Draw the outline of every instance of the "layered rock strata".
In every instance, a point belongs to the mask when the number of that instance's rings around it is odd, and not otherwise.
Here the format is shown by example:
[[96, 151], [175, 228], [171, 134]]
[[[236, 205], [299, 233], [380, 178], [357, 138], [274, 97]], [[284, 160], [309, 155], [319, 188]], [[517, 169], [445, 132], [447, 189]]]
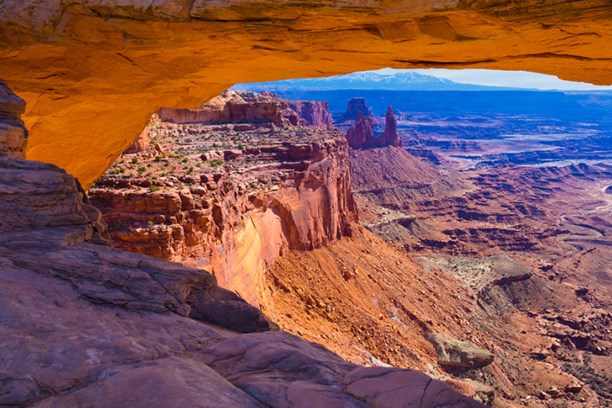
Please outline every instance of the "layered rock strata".
[[[344, 138], [337, 130], [295, 125], [276, 119], [297, 116], [296, 111], [290, 111], [288, 103], [277, 98], [234, 94], [232, 100], [241, 99], [237, 114], [234, 102], [218, 103], [229, 99], [227, 93], [200, 110], [208, 112], [207, 124], [177, 125], [161, 122], [152, 123], [152, 148], [136, 155], [124, 155], [90, 191], [90, 198], [103, 212], [115, 245], [123, 249], [207, 268], [215, 273], [223, 285], [237, 291], [254, 304], [258, 302], [258, 289], [263, 272], [281, 255], [291, 249], [305, 250], [320, 247], [350, 233], [350, 222], [357, 218], [351, 190], [348, 147]], [[221, 116], [225, 123], [209, 124], [218, 121]], [[278, 106], [285, 106], [280, 117]]]
[[1, 79], [0, 82], [0, 155], [20, 158], [24, 158], [28, 133], [21, 119], [21, 115], [25, 112], [25, 101], [13, 93]]
[[271, 123], [278, 127], [289, 126], [309, 126], [327, 129], [332, 127], [332, 121], [328, 109], [327, 102], [317, 101], [290, 101], [284, 100], [270, 93], [255, 94], [255, 93], [227, 91], [196, 109], [161, 108], [158, 112], [158, 116], [162, 121], [180, 124], [197, 123], [207, 124], [234, 123]]
[[356, 119], [353, 126], [348, 129], [346, 133], [346, 137], [349, 145], [352, 149], [365, 149], [390, 146], [396, 147], [401, 146], [402, 141], [397, 131], [397, 120], [393, 112], [392, 106], [389, 106], [385, 117], [385, 127], [383, 133], [377, 136], [375, 134], [373, 124], [374, 119], [366, 114], [361, 112], [361, 109], [355, 108], [357, 110]]
[[[167, 406], [264, 407], [306, 407], [315, 402], [318, 407], [396, 407], [399, 400], [411, 404], [420, 402], [428, 406], [479, 407], [479, 403], [462, 395], [445, 384], [416, 371], [382, 368], [367, 368], [348, 363], [321, 346], [278, 331], [270, 331], [271, 325], [260, 312], [233, 293], [218, 286], [215, 277], [202, 269], [191, 269], [175, 263], [113, 249], [103, 239], [104, 227], [97, 210], [85, 203], [85, 196], [76, 179], [54, 165], [0, 156], [0, 317], [3, 323], [0, 327], [0, 406], [64, 407], [68, 406], [113, 407], [127, 405], [135, 407]], [[0, 109], [8, 110], [1, 101]]]

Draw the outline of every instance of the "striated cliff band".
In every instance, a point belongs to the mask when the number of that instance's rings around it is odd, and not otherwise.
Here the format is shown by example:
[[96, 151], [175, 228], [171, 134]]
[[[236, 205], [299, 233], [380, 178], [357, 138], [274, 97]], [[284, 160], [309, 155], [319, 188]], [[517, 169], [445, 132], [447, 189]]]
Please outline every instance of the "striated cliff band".
[[113, 240], [118, 247], [205, 268], [215, 273], [222, 285], [236, 291], [256, 305], [264, 271], [281, 255], [292, 249], [305, 250], [320, 247], [351, 233], [351, 222], [357, 218], [351, 187], [348, 145], [343, 134], [331, 127], [330, 117], [325, 104], [301, 101], [291, 102], [273, 96], [227, 91], [195, 111], [163, 109], [148, 127], [147, 143], [141, 138], [98, 180], [90, 191], [91, 202], [102, 210]]
[[0, 76], [29, 103], [24, 118], [31, 135], [26, 157], [56, 164], [78, 177], [86, 188], [110, 166], [146, 125], [151, 114], [162, 106], [193, 108], [237, 82], [320, 76], [386, 67], [470, 67], [543, 72], [571, 80], [612, 84], [612, 33], [612, 9], [608, 0], [555, 1], [513, 0], [492, 1], [476, 0], [412, 0], [282, 1], [248, 0], [214, 1], [163, 0], [154, 2], [139, 0], [89, 0], [65, 1], [7, 0], [0, 5]]

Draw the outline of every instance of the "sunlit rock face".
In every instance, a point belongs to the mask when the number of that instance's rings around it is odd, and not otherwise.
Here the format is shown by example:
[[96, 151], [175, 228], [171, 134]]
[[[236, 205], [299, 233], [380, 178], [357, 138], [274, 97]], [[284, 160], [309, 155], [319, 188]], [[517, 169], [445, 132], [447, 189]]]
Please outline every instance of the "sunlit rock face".
[[205, 268], [215, 273], [221, 285], [237, 292], [252, 304], [259, 304], [261, 282], [267, 269], [282, 255], [291, 250], [306, 250], [322, 247], [351, 233], [351, 223], [358, 217], [350, 186], [349, 149], [344, 135], [335, 128], [329, 128], [330, 116], [325, 103], [308, 101], [288, 101], [269, 94], [243, 93], [228, 91], [195, 110], [183, 109], [163, 109], [151, 123], [149, 147], [139, 151], [131, 147], [88, 191], [92, 203], [102, 210], [114, 244], [118, 248]]
[[481, 1], [462, 0], [334, 1], [209, 1], [77, 0], [72, 2], [27, 0], [7, 0], [0, 5], [0, 76], [29, 103], [24, 119], [32, 132], [26, 157], [56, 163], [78, 177], [86, 187], [109, 166], [143, 129], [151, 113], [161, 106], [195, 107], [236, 82], [319, 76], [386, 67], [429, 67], [518, 69], [554, 74], [566, 79], [611, 84], [612, 10], [607, 0], [565, 2], [525, 0]]

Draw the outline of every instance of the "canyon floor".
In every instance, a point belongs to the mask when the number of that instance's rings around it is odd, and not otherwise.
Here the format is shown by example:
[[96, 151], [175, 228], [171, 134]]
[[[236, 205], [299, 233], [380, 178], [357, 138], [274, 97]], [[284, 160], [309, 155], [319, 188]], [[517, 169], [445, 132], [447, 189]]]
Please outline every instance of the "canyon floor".
[[[611, 402], [610, 264], [611, 167], [606, 161], [583, 163], [556, 152], [555, 160], [536, 156], [538, 163], [511, 163], [523, 157], [511, 141], [512, 156], [502, 156], [496, 142], [456, 141], [450, 143], [406, 129], [401, 110], [398, 130], [406, 148], [391, 146], [350, 150], [337, 143], [344, 138], [332, 125], [326, 104], [311, 102], [307, 110], [273, 96], [227, 95], [199, 110], [162, 110], [139, 140], [96, 183], [89, 196], [102, 209], [115, 243], [120, 247], [211, 269], [225, 286], [242, 294], [283, 330], [319, 343], [355, 364], [417, 368], [492, 406], [605, 406]], [[251, 221], [261, 240], [245, 239]], [[193, 232], [202, 216], [209, 227]], [[338, 123], [341, 130], [355, 125], [351, 119]], [[371, 117], [375, 130], [386, 120]], [[210, 260], [234, 258], [228, 266]], [[347, 183], [349, 166], [351, 187], [329, 188]], [[260, 241], [274, 242], [265, 251]], [[167, 201], [178, 200], [173, 211]], [[540, 141], [531, 139], [528, 151]], [[263, 216], [271, 210], [274, 218]]]

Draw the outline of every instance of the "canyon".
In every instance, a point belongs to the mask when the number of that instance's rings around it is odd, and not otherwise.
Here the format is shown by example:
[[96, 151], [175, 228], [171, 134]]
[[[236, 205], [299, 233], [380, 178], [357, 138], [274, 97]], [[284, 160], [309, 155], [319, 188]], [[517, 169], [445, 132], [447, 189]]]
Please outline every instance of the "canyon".
[[[33, 406], [44, 407], [77, 406], [111, 407], [126, 404], [133, 406], [260, 406], [305, 407], [316, 401], [317, 406], [390, 407], [405, 405], [476, 407], [482, 405], [441, 382], [417, 371], [380, 367], [361, 367], [343, 360], [323, 347], [281, 331], [257, 309], [231, 291], [220, 287], [214, 275], [204, 270], [112, 248], [102, 214], [88, 203], [88, 198], [77, 179], [54, 165], [19, 159], [9, 146], [0, 158], [0, 262], [2, 334], [0, 404], [8, 406]], [[1, 112], [13, 112], [7, 121], [11, 125], [18, 121], [24, 102], [7, 89], [2, 89]]]
[[320, 76], [387, 67], [404, 68], [479, 68], [543, 72], [569, 80], [603, 84], [612, 84], [610, 65], [612, 28], [609, 23], [612, 13], [607, 0], [594, 0], [570, 2], [522, 0], [453, 0], [345, 1], [315, 0], [308, 2], [256, 0], [208, 1], [162, 0], [153, 2], [140, 0], [89, 0], [65, 1], [9, 0], [0, 4], [0, 77], [19, 95], [28, 102], [24, 118], [30, 136], [26, 156], [30, 159], [54, 163], [77, 177], [86, 190], [131, 143], [148, 122], [151, 114], [161, 107], [195, 108], [235, 83]]
[[[198, 260], [216, 251], [226, 261], [223, 266], [206, 264], [226, 287], [244, 296], [282, 329], [324, 346], [356, 364], [417, 368], [492, 406], [597, 406], [599, 398], [608, 398], [606, 370], [609, 359], [609, 294], [599, 286], [608, 287], [609, 267], [593, 259], [609, 255], [606, 199], [603, 190], [612, 174], [604, 164], [505, 168], [502, 174], [495, 167], [467, 170], [446, 160], [443, 149], [431, 153], [445, 161], [445, 167], [414, 156], [395, 144], [380, 147], [381, 134], [409, 142], [414, 136], [399, 131], [391, 108], [382, 119], [361, 115], [370, 111], [365, 101], [350, 102], [346, 111], [355, 113], [353, 120], [338, 112], [346, 137], [332, 127], [307, 125], [290, 107], [299, 104], [269, 94], [227, 93], [220, 96], [223, 101], [239, 98], [259, 113], [261, 100], [279, 107], [269, 111], [267, 121], [260, 114], [236, 119], [225, 116], [222, 123], [198, 112], [226, 108], [216, 99], [192, 112], [163, 110], [167, 122], [155, 115], [149, 127], [150, 146], [138, 153], [128, 150], [90, 190], [91, 201], [101, 208], [116, 246], [198, 266]], [[231, 239], [242, 236], [246, 218], [265, 210], [265, 203], [299, 192], [299, 201], [308, 203], [299, 184], [291, 183], [316, 169], [320, 161], [331, 160], [343, 170], [318, 174], [319, 186], [337, 183], [348, 185], [336, 194], [319, 196], [315, 205], [341, 211], [342, 216], [322, 218], [346, 220], [335, 236], [318, 240], [311, 217], [281, 217], [280, 224], [296, 225], [306, 239], [295, 245], [284, 235], [282, 249], [266, 259], [250, 241]], [[168, 211], [147, 203], [169, 194], [185, 197], [196, 190], [201, 195], [195, 202], [233, 202], [235, 214], [215, 221], [212, 209], [206, 224], [225, 231], [222, 239], [211, 230], [196, 232], [207, 237], [193, 239], [195, 220], [183, 210]], [[314, 157], [287, 153], [322, 138], [341, 144]], [[256, 254], [257, 262], [229, 261], [240, 246]], [[294, 174], [285, 180], [265, 179], [290, 166]], [[240, 194], [257, 198], [258, 206], [236, 205]], [[211, 160], [219, 176], [214, 189], [208, 187]], [[352, 138], [365, 124], [361, 145], [349, 150]], [[571, 274], [565, 265], [571, 258], [582, 266]], [[277, 242], [274, 234], [259, 226], [268, 242]], [[270, 146], [264, 158], [254, 145]], [[236, 174], [232, 184], [224, 181], [225, 174]], [[182, 169], [186, 176], [165, 179]], [[295, 158], [311, 163], [296, 168]], [[203, 122], [177, 120], [199, 116]], [[279, 120], [279, 108], [291, 121]], [[251, 186], [241, 194], [240, 183]], [[129, 202], [143, 202], [145, 206], [135, 207]], [[238, 279], [224, 279], [228, 272]], [[348, 203], [338, 208], [332, 202]]]
[[[569, 374], [590, 385], [605, 407], [609, 399], [609, 352], [610, 264], [610, 197], [607, 191], [612, 175], [610, 164], [609, 125], [605, 118], [592, 121], [599, 127], [587, 135], [563, 131], [570, 128], [580, 131], [580, 125], [572, 124], [593, 114], [589, 109], [572, 111], [569, 123], [560, 111], [548, 114], [533, 109], [532, 130], [527, 130], [499, 142], [495, 133], [488, 137], [469, 131], [480, 123], [480, 117], [469, 111], [445, 118], [443, 126], [437, 118], [426, 119], [422, 116], [405, 124], [400, 132], [408, 151], [419, 142], [435, 160], [413, 158], [406, 152], [356, 150], [352, 155], [353, 189], [363, 225], [400, 250], [408, 252], [416, 265], [452, 276], [462, 282], [462, 292], [471, 293], [477, 305], [468, 321], [496, 345], [496, 358], [506, 378], [497, 377], [497, 391], [504, 396], [521, 389], [538, 396], [546, 406], [567, 406], [568, 402], [562, 402], [560, 376]], [[533, 157], [530, 161], [490, 161], [490, 152], [499, 149], [513, 149], [513, 156], [520, 157], [523, 151], [546, 145], [552, 154]], [[498, 114], [496, 131], [502, 133], [521, 115]], [[538, 406], [542, 402], [522, 400], [526, 406]], [[513, 383], [511, 391], [504, 390], [503, 383]], [[573, 147], [579, 145], [584, 155], [577, 155]], [[440, 139], [450, 140], [452, 144], [436, 144]], [[411, 169], [404, 177], [399, 167]], [[597, 404], [581, 401], [578, 406]], [[445, 115], [443, 108], [434, 115]], [[505, 108], [488, 106], [490, 110]], [[516, 126], [525, 126], [520, 119]]]
[[[237, 82], [314, 77], [378, 68], [490, 68], [548, 73], [572, 80], [612, 85], [612, 9], [608, 1], [500, 0], [398, 1], [140, 0], [8, 0], [0, 3], [0, 339], [0, 406], [113, 406], [434, 407], [597, 407], [611, 404], [610, 191], [609, 94], [508, 92], [504, 111], [487, 110], [499, 93], [398, 93], [379, 98], [366, 91], [346, 97], [311, 97], [296, 89], [279, 94], [223, 92]], [[355, 96], [368, 111], [336, 121]], [[540, 118], [519, 110], [551, 106]], [[478, 104], [480, 112], [455, 113]]]

